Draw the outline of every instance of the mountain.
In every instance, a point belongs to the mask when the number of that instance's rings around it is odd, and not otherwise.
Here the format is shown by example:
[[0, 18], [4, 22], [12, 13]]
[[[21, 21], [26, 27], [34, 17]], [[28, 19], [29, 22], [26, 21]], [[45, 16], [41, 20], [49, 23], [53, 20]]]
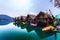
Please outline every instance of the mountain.
[[1, 14], [0, 15], [0, 25], [6, 25], [12, 22], [13, 20], [13, 18], [7, 15]]

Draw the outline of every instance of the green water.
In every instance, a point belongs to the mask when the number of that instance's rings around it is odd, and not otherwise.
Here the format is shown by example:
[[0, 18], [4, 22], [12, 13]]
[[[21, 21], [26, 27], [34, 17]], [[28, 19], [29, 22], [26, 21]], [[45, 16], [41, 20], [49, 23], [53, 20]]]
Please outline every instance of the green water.
[[[3, 32], [2, 33], [2, 40], [55, 40], [55, 38], [53, 34], [52, 36], [45, 38], [40, 38], [38, 34], [37, 36], [37, 34], [35, 31], [27, 32], [26, 30], [22, 29], [21, 28], [19, 32], [19, 30], [15, 30], [14, 28], [14, 30], [10, 29], [11, 30], [6, 30]], [[58, 37], [57, 39], [59, 40]], [[41, 35], [42, 35], [42, 34], [41, 33]]]
[[60, 40], [60, 33], [57, 33], [57, 40]]
[[[54, 34], [55, 33], [51, 31], [45, 32], [42, 31], [42, 27], [40, 26], [35, 27], [28, 25], [21, 25], [21, 27], [19, 23], [17, 24], [13, 24], [19, 28], [20, 28], [22, 29], [18, 29], [21, 31], [14, 30], [13, 32], [9, 32], [9, 31], [7, 32], [11, 35], [9, 37], [8, 35], [8, 39], [7, 39], [7, 35], [4, 39], [9, 40], [12, 40], [12, 39], [15, 40], [55, 40]], [[27, 30], [24, 30], [25, 29]], [[15, 31], [15, 32], [14, 33], [14, 31]], [[16, 38], [17, 39], [15, 39], [15, 38]], [[11, 38], [11, 39], [10, 39], [10, 38]]]

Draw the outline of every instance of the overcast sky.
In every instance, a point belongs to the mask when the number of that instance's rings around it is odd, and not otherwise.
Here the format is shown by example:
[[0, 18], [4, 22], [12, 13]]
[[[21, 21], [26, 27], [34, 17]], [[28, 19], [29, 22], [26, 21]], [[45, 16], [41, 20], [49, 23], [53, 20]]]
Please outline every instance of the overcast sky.
[[[53, 2], [48, 2], [51, 0], [0, 0], [0, 14], [5, 14], [13, 17], [18, 16], [25, 15], [32, 13], [34, 14], [35, 13], [36, 14], [40, 12], [41, 11], [45, 11], [49, 9], [51, 9], [52, 13], [56, 15], [56, 14], [60, 13], [60, 9], [56, 8], [53, 6]], [[14, 15], [15, 16], [13, 16], [13, 15]]]

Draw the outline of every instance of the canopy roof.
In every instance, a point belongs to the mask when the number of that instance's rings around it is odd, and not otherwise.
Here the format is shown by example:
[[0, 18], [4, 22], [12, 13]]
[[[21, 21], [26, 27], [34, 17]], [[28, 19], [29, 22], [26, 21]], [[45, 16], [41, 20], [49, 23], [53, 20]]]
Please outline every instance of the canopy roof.
[[56, 18], [60, 19], [60, 14], [59, 14], [55, 16], [57, 17]]

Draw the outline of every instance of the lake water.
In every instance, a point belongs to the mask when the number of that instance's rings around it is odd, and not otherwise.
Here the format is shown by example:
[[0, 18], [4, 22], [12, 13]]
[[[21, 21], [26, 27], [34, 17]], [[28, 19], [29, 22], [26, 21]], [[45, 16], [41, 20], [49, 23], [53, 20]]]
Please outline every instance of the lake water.
[[[3, 18], [4, 19], [5, 18], [6, 19], [7, 16], [8, 21], [5, 20], [3, 21], [0, 22], [0, 40], [55, 40], [55, 36], [53, 35], [50, 36], [45, 38], [41, 38], [42, 35], [45, 35], [41, 33], [40, 28], [38, 28], [34, 30], [32, 30], [29, 32], [28, 30], [30, 30], [29, 26], [27, 31], [27, 28], [26, 30], [26, 28], [22, 29], [21, 28], [14, 25], [13, 26], [12, 18], [8, 16], [4, 15], [3, 14], [0, 18], [0, 19]], [[57, 40], [60, 40], [60, 37], [59, 39], [60, 35], [59, 36], [60, 33], [57, 33], [57, 38], [56, 36]], [[49, 34], [48, 32], [47, 34]], [[10, 23], [10, 24], [9, 25], [9, 23]], [[2, 25], [1, 26], [1, 24], [2, 24]], [[41, 36], [40, 37], [40, 35], [41, 35]], [[47, 35], [46, 34], [46, 36], [47, 36]]]
[[[28, 33], [26, 29], [21, 29], [21, 28], [14, 25], [12, 24], [14, 23], [10, 23], [10, 24], [2, 26], [0, 26], [0, 40], [55, 40], [55, 38], [53, 34], [52, 36], [45, 38], [41, 39], [34, 30], [30, 32], [29, 31]], [[57, 38], [56, 36], [57, 40], [60, 40], [60, 33], [57, 33]], [[41, 33], [41, 35], [42, 35], [42, 34]]]

